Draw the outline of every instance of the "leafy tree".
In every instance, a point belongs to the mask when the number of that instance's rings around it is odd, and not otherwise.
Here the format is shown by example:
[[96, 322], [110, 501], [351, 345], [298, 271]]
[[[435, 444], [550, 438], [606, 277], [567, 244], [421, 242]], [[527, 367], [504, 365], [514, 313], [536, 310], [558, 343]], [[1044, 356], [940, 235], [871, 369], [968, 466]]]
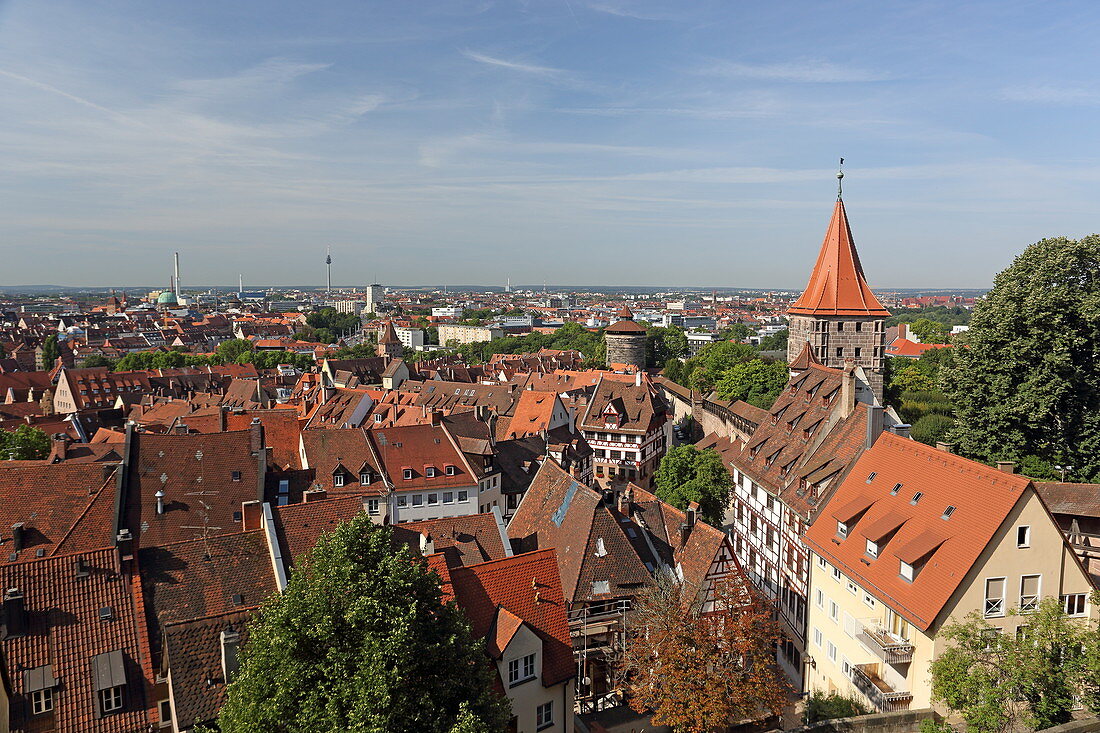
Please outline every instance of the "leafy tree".
[[215, 355], [224, 363], [236, 363], [242, 354], [252, 351], [252, 345], [249, 341], [240, 339], [229, 339], [219, 344], [215, 350]]
[[811, 724], [826, 720], [859, 716], [868, 714], [871, 712], [860, 699], [852, 695], [843, 695], [837, 692], [831, 692], [827, 694], [820, 692], [812, 692], [807, 698], [805, 717], [807, 723]]
[[683, 364], [678, 358], [670, 358], [665, 363], [662, 373], [665, 377], [682, 385], [683, 373]]
[[481, 643], [473, 641], [463, 613], [452, 603], [442, 604], [439, 577], [406, 548], [392, 550], [390, 529], [377, 527], [363, 514], [322, 537], [303, 565], [295, 570], [284, 593], [271, 597], [252, 626], [248, 643], [243, 647], [239, 676], [230, 684], [218, 724], [222, 732], [282, 731], [396, 733], [484, 733], [503, 730], [509, 716], [507, 702], [493, 691], [492, 674]]
[[670, 358], [683, 357], [687, 351], [687, 340], [684, 330], [675, 326], [665, 327], [658, 327], [650, 326], [647, 330], [647, 363], [654, 365], [665, 364]]
[[757, 352], [751, 345], [729, 342], [715, 342], [707, 345], [693, 358], [688, 361], [693, 364], [690, 377], [690, 387], [705, 392], [713, 388], [721, 378], [724, 372], [738, 363], [748, 361], [757, 357]]
[[25, 424], [12, 431], [0, 431], [0, 460], [6, 459], [23, 460], [40, 460], [49, 456], [51, 445], [50, 437], [40, 429]]
[[715, 586], [713, 605], [704, 606], [697, 588], [686, 586], [660, 574], [654, 583], [636, 599], [623, 664], [627, 673], [631, 707], [638, 712], [653, 712], [653, 724], [669, 726], [678, 733], [707, 733], [745, 719], [756, 719], [779, 714], [786, 705], [790, 688], [774, 663], [775, 647], [780, 633], [770, 605], [740, 581], [719, 581]]
[[330, 329], [322, 327], [315, 330], [314, 336], [318, 342], [328, 344], [334, 343], [338, 340], [335, 334]]
[[1094, 622], [1083, 623], [1068, 618], [1058, 598], [1045, 598], [1034, 613], [1020, 619], [1026, 620], [1025, 633], [1002, 635], [975, 612], [964, 621], [947, 626], [942, 632], [953, 644], [931, 664], [933, 697], [961, 715], [970, 730], [980, 733], [997, 733], [1021, 726], [1031, 729], [1045, 729], [1068, 721], [1071, 717], [1074, 690], [1082, 690], [1087, 705], [1095, 712], [1097, 700], [1093, 695], [1100, 678], [1100, 655], [1092, 656], [1100, 638]]
[[355, 330], [360, 324], [360, 316], [353, 313], [340, 313], [331, 307], [325, 307], [309, 314], [306, 318], [307, 325], [315, 329], [326, 329], [331, 333]]
[[885, 326], [890, 327], [902, 323], [911, 324], [921, 318], [926, 318], [946, 326], [965, 325], [970, 322], [971, 313], [969, 309], [959, 306], [930, 306], [912, 309], [895, 309], [892, 316], [886, 319]]
[[42, 345], [41, 366], [43, 370], [48, 371], [54, 368], [57, 359], [60, 355], [60, 350], [58, 340], [58, 336], [54, 334], [47, 336]]
[[742, 323], [735, 323], [720, 332], [720, 335], [723, 339], [738, 342], [742, 342], [749, 338], [752, 332], [746, 324]]
[[113, 361], [99, 354], [94, 354], [84, 358], [82, 363], [84, 368], [94, 368], [105, 367], [114, 369], [116, 362]]
[[692, 445], [683, 445], [667, 450], [654, 476], [657, 497], [684, 511], [690, 502], [698, 502], [703, 519], [714, 526], [721, 526], [733, 482], [719, 454], [711, 449], [701, 451]]
[[984, 461], [1015, 460], [1032, 454], [1048, 462], [1074, 466], [1073, 479], [1091, 481], [1100, 477], [1100, 234], [1077, 240], [1063, 238], [1045, 239], [1028, 247], [1010, 266], [996, 277], [994, 287], [976, 307], [968, 334], [969, 348], [958, 349], [952, 364], [941, 369], [941, 385], [955, 407], [957, 421], [952, 437], [962, 453]]
[[762, 338], [759, 345], [760, 351], [786, 351], [788, 345], [789, 335], [789, 329], [784, 329], [780, 331]]
[[950, 328], [944, 324], [932, 320], [927, 318], [919, 318], [911, 324], [911, 331], [919, 338], [922, 343], [931, 344], [936, 344], [947, 343], [950, 332]]
[[715, 392], [719, 398], [727, 400], [743, 400], [755, 406], [768, 410], [782, 391], [789, 379], [789, 371], [785, 362], [766, 362], [760, 358], [736, 364], [724, 372], [721, 378], [715, 386]]
[[954, 424], [954, 420], [948, 416], [934, 413], [923, 415], [912, 424], [910, 434], [913, 439], [929, 445], [934, 445], [938, 442], [945, 440]]

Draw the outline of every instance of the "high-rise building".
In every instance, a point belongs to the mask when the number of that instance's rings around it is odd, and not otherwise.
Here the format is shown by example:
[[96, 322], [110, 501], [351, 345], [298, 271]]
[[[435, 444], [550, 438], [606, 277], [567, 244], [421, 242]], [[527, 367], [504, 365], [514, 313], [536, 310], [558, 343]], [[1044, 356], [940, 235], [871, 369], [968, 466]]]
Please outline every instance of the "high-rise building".
[[879, 302], [866, 281], [855, 246], [842, 198], [839, 196], [817, 260], [804, 292], [788, 311], [789, 320], [788, 363], [793, 363], [808, 342], [818, 362], [828, 367], [843, 368], [847, 359], [863, 368], [877, 399], [882, 400], [885, 330], [884, 321], [891, 315]]
[[385, 292], [383, 287], [379, 284], [372, 284], [366, 287], [365, 302], [365, 312], [370, 313], [377, 313], [379, 309], [376, 307], [384, 301]]

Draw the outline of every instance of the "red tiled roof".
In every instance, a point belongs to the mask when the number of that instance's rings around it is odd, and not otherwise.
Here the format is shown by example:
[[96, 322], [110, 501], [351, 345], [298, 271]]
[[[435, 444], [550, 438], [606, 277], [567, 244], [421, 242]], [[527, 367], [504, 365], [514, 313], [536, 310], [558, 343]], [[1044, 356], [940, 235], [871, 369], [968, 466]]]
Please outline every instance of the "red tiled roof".
[[[1005, 473], [976, 462], [885, 432], [859, 459], [804, 537], [807, 545], [923, 631], [929, 629], [1014, 506], [1031, 487], [1028, 477]], [[865, 555], [866, 538], [901, 519], [905, 521], [880, 551], [876, 560]], [[839, 538], [833, 508], [869, 504], [869, 508], [848, 527], [847, 538]], [[921, 552], [928, 557], [911, 584], [899, 576], [899, 560], [917, 560]], [[948, 519], [942, 519], [948, 505], [956, 507]], [[916, 505], [911, 502], [917, 492], [923, 493]], [[890, 493], [896, 484], [902, 484], [896, 494]]]
[[951, 348], [950, 344], [927, 344], [915, 342], [905, 338], [894, 340], [886, 349], [887, 356], [893, 356], [915, 358], [919, 357], [929, 350], [944, 348]]
[[166, 653], [171, 670], [175, 723], [181, 729], [187, 729], [196, 724], [214, 720], [225, 701], [226, 687], [221, 661], [221, 631], [232, 630], [240, 634], [239, 645], [244, 647], [248, 638], [248, 627], [253, 611], [229, 613], [167, 625], [164, 630]]
[[353, 518], [364, 511], [362, 498], [358, 496], [345, 496], [335, 498], [277, 507], [274, 514], [277, 536], [282, 547], [284, 561], [289, 565], [297, 564], [314, 546], [322, 534], [333, 531], [337, 526]]
[[887, 317], [891, 314], [879, 303], [866, 281], [853, 240], [843, 201], [838, 199], [816, 263], [805, 290], [788, 312], [792, 314], [808, 315], [873, 316]]
[[488, 636], [499, 617], [498, 608], [522, 620], [543, 641], [542, 684], [549, 687], [574, 677], [573, 656], [564, 598], [554, 550], [546, 549], [503, 559], [450, 570], [451, 581], [456, 602], [469, 618], [473, 635], [478, 639]]
[[414, 551], [419, 552], [421, 535], [426, 532], [431, 536], [435, 553], [444, 555], [451, 566], [471, 565], [487, 561], [501, 559], [509, 555], [510, 547], [506, 548], [495, 516], [491, 513], [471, 515], [404, 523], [392, 527], [394, 541], [409, 545]]

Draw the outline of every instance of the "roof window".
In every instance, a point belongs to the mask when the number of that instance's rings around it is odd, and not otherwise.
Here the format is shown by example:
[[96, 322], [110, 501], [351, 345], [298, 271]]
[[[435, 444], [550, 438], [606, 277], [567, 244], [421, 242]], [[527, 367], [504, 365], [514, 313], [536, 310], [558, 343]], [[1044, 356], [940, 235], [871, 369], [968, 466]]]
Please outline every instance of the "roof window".
[[877, 474], [877, 472], [873, 471], [871, 472], [870, 472], [866, 480], [867, 483], [871, 483], [873, 481]]
[[923, 495], [923, 492], [918, 491], [914, 495], [910, 502], [913, 506], [914, 505], [918, 504]]
[[895, 496], [898, 494], [903, 485], [902, 483], [896, 483], [890, 492], [890, 495]]
[[949, 519], [955, 511], [956, 507], [952, 505], [948, 505], [945, 509], [941, 518], [945, 520]]

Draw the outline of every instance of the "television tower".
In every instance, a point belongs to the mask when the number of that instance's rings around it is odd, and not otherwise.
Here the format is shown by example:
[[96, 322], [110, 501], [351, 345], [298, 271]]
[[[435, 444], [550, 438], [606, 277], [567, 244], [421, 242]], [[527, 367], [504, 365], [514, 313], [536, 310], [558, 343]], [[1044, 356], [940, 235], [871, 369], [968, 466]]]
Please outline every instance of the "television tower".
[[327, 276], [326, 297], [331, 299], [331, 266], [332, 260], [330, 252], [330, 247], [326, 247], [326, 260]]

